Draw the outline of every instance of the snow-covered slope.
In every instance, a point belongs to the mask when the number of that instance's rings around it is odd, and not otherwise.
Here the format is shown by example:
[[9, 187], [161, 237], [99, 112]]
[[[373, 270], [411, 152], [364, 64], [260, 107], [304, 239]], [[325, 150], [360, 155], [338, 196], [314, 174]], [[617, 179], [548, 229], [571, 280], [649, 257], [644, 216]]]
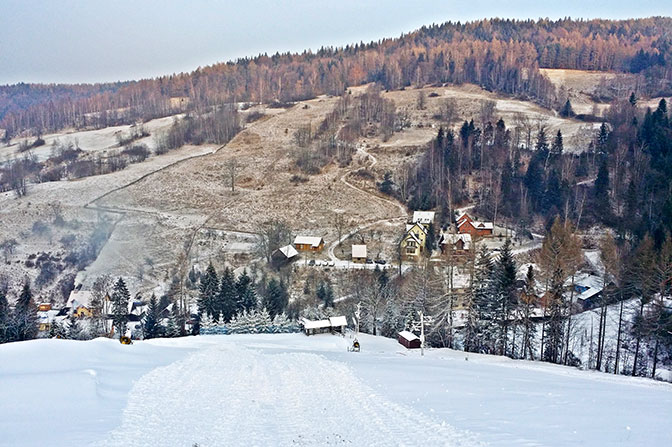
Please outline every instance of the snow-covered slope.
[[103, 338], [88, 342], [41, 340], [0, 346], [0, 445], [285, 445], [551, 445], [671, 445], [669, 421], [672, 416], [672, 385], [645, 380], [581, 371], [572, 368], [472, 354], [466, 360], [465, 353], [444, 349], [427, 351], [423, 358], [418, 351], [407, 351], [393, 340], [361, 335], [361, 353], [346, 352], [351, 339], [327, 335], [308, 337], [298, 334], [267, 335], [206, 336], [138, 342], [128, 347]]

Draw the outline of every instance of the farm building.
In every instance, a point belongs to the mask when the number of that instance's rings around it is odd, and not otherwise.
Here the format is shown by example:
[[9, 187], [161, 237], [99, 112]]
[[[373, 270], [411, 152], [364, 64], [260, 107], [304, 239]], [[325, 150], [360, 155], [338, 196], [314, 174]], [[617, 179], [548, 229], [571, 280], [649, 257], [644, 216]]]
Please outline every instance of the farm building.
[[406, 224], [406, 233], [401, 243], [402, 256], [406, 259], [416, 259], [421, 255], [424, 250], [428, 231], [426, 227], [418, 223]]
[[474, 221], [468, 214], [465, 213], [459, 217], [456, 222], [458, 233], [463, 234], [469, 234], [473, 237], [485, 237], [492, 236], [494, 231], [494, 224], [491, 222]]
[[294, 247], [299, 251], [308, 251], [321, 252], [324, 247], [324, 242], [323, 238], [319, 237], [307, 236], [297, 236], [294, 241]]
[[367, 255], [367, 246], [365, 245], [352, 245], [352, 262], [357, 263], [366, 263]]
[[271, 254], [271, 259], [274, 264], [279, 265], [285, 264], [290, 262], [296, 259], [298, 255], [297, 250], [291, 245], [287, 245], [276, 250]]
[[408, 349], [419, 349], [421, 346], [421, 342], [420, 338], [411, 332], [405, 330], [398, 333], [398, 342], [404, 346]]
[[323, 333], [335, 333], [337, 332], [343, 334], [347, 325], [347, 320], [345, 316], [339, 316], [335, 317], [330, 317], [326, 319], [314, 321], [304, 318], [300, 321], [304, 329], [304, 333], [308, 336]]

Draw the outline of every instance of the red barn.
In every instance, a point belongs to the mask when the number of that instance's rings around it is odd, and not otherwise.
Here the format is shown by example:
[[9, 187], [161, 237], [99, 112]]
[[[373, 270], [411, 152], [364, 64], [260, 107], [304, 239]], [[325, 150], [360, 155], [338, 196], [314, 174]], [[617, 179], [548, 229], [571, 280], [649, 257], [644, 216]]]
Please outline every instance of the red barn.
[[456, 223], [459, 234], [469, 234], [473, 237], [479, 236], [480, 237], [487, 237], [493, 235], [494, 225], [492, 222], [485, 222], [475, 221], [465, 213], [457, 219]]
[[408, 349], [417, 349], [421, 348], [421, 341], [419, 337], [409, 331], [402, 331], [398, 333], [398, 342], [404, 346]]

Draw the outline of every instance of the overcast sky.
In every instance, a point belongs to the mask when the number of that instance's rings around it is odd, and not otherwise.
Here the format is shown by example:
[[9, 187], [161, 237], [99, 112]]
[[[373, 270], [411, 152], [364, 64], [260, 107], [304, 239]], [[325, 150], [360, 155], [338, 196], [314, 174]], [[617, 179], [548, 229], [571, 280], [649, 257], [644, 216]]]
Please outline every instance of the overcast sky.
[[559, 1], [481, 0], [456, 1], [440, 0], [396, 0], [380, 1], [358, 0], [255, 0], [233, 1], [198, 0], [0, 0], [0, 84], [22, 82], [92, 82], [136, 79], [193, 70], [200, 66], [265, 52], [314, 50], [324, 45], [340, 46], [349, 43], [397, 36], [426, 24], [470, 20], [488, 17], [531, 18], [547, 17], [622, 18], [672, 15], [672, 1], [570, 0]]

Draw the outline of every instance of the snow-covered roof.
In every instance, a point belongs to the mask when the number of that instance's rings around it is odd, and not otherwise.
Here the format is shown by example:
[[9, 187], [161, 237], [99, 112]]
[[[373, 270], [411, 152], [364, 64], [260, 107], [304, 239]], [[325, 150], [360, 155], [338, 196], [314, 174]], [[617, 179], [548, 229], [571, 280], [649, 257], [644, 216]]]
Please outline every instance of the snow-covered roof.
[[414, 211], [412, 221], [413, 223], [428, 224], [434, 222], [435, 212], [431, 211]]
[[428, 230], [423, 226], [417, 223], [409, 223], [411, 224], [406, 224], [406, 232], [410, 232], [413, 228], [419, 228], [422, 232], [427, 233]]
[[298, 255], [298, 253], [296, 249], [291, 245], [287, 245], [278, 249], [285, 257], [289, 259], [293, 257]]
[[310, 245], [313, 247], [317, 247], [323, 242], [323, 238], [322, 237], [312, 236], [297, 236], [294, 241], [294, 245]]
[[367, 256], [367, 246], [365, 245], [352, 245], [352, 258], [366, 258]]
[[400, 336], [408, 341], [420, 340], [419, 339], [419, 337], [412, 333], [412, 332], [404, 330], [404, 331], [399, 332], [399, 336]]
[[334, 317], [330, 317], [329, 320], [330, 322], [332, 327], [347, 326], [347, 320], [345, 316], [338, 316]]
[[457, 243], [460, 239], [464, 244], [464, 249], [468, 251], [471, 247], [472, 240], [471, 235], [467, 233], [463, 234], [453, 234], [447, 233], [443, 235], [442, 244], [449, 244], [453, 245]]
[[89, 307], [93, 297], [92, 293], [90, 291], [80, 290], [73, 290], [70, 295], [66, 304], [66, 307], [71, 307], [69, 308], [75, 309], [81, 306]]
[[303, 320], [302, 318], [302, 323], [305, 329], [313, 329], [328, 328], [332, 326], [329, 320], [319, 320], [315, 321], [309, 320], [304, 318]]
[[[579, 294], [575, 293], [574, 298], [578, 300], [586, 300], [600, 293], [603, 289], [603, 279], [599, 276], [586, 273], [582, 273], [575, 276], [574, 281], [574, 287]], [[571, 278], [569, 278], [566, 284], [571, 286]]]
[[[471, 225], [475, 228], [480, 229], [490, 229], [490, 230], [494, 229], [494, 225], [493, 222], [473, 221], [471, 221]], [[468, 219], [461, 219], [457, 221], [457, 227], [459, 228], [469, 221]]]
[[422, 245], [422, 241], [412, 232], [408, 232], [407, 235], [411, 237], [418, 245]]

